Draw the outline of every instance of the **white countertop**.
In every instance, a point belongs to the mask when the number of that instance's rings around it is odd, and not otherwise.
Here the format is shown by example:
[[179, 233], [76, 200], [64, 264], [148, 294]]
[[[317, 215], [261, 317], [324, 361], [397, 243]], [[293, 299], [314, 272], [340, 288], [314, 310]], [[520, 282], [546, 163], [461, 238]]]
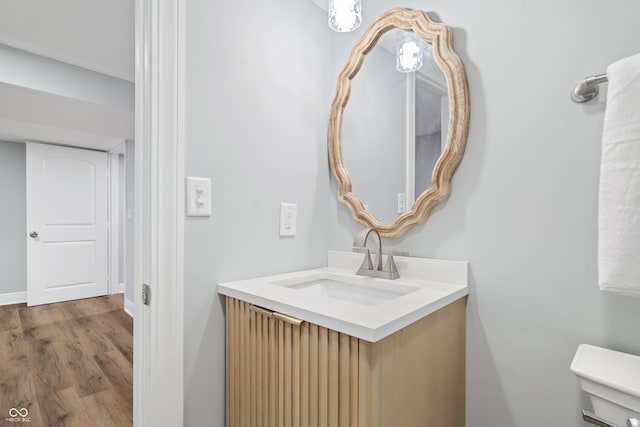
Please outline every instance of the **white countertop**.
[[[468, 294], [468, 262], [439, 260], [410, 257], [394, 257], [401, 277], [392, 281], [354, 275], [364, 255], [337, 251], [329, 251], [328, 267], [218, 284], [218, 293], [238, 299], [264, 308], [291, 316], [371, 342], [376, 342]], [[408, 286], [418, 289], [412, 292], [375, 305], [364, 305], [336, 299], [328, 296], [307, 293], [281, 285], [292, 281], [340, 277], [360, 283], [364, 286], [384, 287], [386, 282], [399, 287]]]

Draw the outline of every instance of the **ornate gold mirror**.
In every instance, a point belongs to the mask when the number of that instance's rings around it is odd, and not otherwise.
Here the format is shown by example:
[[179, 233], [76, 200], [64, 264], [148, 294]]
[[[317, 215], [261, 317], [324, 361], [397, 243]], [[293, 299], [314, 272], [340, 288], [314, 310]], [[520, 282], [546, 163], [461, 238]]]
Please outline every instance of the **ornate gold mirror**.
[[398, 237], [407, 232], [412, 226], [424, 222], [432, 208], [449, 195], [452, 176], [464, 153], [469, 125], [469, 108], [468, 87], [464, 66], [452, 49], [450, 28], [444, 24], [432, 22], [425, 12], [395, 7], [376, 18], [353, 48], [346, 64], [338, 76], [337, 90], [331, 108], [328, 140], [330, 165], [337, 184], [340, 200], [347, 205], [354, 219], [365, 226], [374, 228], [384, 237]]

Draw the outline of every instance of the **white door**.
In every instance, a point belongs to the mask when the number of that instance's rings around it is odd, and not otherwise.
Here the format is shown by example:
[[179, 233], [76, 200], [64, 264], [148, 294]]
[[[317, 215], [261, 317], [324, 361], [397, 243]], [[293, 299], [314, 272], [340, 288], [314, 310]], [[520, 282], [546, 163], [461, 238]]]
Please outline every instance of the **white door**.
[[35, 143], [27, 143], [27, 298], [28, 306], [99, 296], [107, 294], [107, 153]]

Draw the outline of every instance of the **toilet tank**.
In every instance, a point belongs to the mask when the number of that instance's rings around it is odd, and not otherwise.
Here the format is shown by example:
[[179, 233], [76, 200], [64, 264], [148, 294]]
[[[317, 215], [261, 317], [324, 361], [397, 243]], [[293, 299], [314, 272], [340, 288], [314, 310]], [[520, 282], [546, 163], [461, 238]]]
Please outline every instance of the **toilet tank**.
[[571, 370], [578, 378], [581, 388], [589, 395], [595, 414], [621, 426], [626, 426], [628, 418], [640, 418], [640, 356], [633, 355], [585, 344], [581, 344], [578, 349], [571, 364]]

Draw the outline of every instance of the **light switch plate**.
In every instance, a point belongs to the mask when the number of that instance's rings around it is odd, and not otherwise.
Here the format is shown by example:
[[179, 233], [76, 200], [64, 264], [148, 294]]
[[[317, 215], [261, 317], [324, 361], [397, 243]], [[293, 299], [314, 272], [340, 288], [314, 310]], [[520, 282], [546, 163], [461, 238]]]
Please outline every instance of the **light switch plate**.
[[296, 235], [297, 209], [297, 205], [289, 203], [281, 203], [280, 216], [280, 236], [288, 237], [292, 237]]
[[186, 177], [186, 202], [187, 216], [196, 217], [206, 217], [211, 216], [211, 182], [210, 178], [190, 177]]
[[404, 213], [406, 210], [406, 194], [404, 193], [397, 193], [397, 213], [400, 214]]

